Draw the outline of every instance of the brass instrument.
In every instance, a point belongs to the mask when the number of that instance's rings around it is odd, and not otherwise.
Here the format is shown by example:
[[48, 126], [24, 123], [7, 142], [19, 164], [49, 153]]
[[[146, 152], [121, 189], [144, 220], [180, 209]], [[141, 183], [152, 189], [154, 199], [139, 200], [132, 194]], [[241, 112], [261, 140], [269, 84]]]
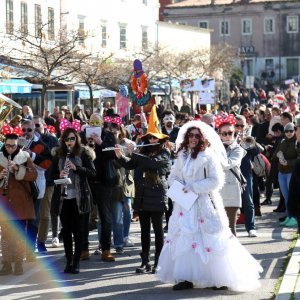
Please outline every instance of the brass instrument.
[[252, 149], [256, 146], [256, 142], [254, 138], [255, 137], [250, 136], [246, 136], [242, 138], [240, 144], [241, 147], [246, 150], [251, 149]]
[[[2, 125], [2, 122], [7, 119], [8, 115], [11, 113], [14, 108], [22, 109], [22, 107], [17, 103], [11, 99], [0, 93], [0, 125]], [[4, 141], [5, 137], [1, 134], [0, 135], [0, 140], [3, 141]]]
[[[72, 148], [68, 147], [68, 150], [65, 161], [64, 169], [69, 175], [69, 168], [67, 167], [67, 163], [69, 160], [71, 153], [71, 149]], [[67, 189], [67, 184], [64, 184], [63, 186], [62, 195], [63, 197], [67, 197], [68, 196]], [[64, 178], [68, 178], [68, 174], [67, 176]]]
[[[5, 196], [7, 195], [8, 191], [8, 187], [10, 172], [8, 165], [7, 168], [7, 175], [2, 179], [4, 180], [3, 187], [3, 191], [2, 195]], [[9, 166], [9, 162], [11, 161], [11, 155], [8, 155], [8, 164]]]

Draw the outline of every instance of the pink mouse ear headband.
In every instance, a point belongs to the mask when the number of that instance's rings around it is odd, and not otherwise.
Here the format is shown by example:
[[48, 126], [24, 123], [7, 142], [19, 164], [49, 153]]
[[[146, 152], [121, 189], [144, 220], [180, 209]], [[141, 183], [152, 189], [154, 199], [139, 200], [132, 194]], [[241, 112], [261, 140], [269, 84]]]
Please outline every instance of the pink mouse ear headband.
[[230, 123], [228, 124], [234, 125], [236, 124], [236, 120], [234, 115], [232, 114], [228, 114], [230, 115], [219, 115], [215, 116], [214, 123], [215, 121], [215, 127], [218, 128], [223, 124], [226, 123]]
[[61, 132], [68, 128], [72, 128], [76, 130], [76, 132], [80, 132], [81, 130], [81, 126], [80, 121], [76, 119], [72, 121], [72, 123], [67, 120], [67, 119], [63, 119], [60, 121], [59, 128]]
[[109, 116], [105, 116], [104, 118], [104, 122], [109, 123], [113, 123], [119, 126], [123, 125], [122, 124], [122, 118], [119, 116], [115, 116], [113, 117]]
[[14, 128], [7, 124], [3, 126], [1, 130], [1, 133], [6, 136], [6, 135], [11, 134], [16, 134], [18, 136], [22, 136], [23, 134], [22, 128], [18, 126], [14, 127]]

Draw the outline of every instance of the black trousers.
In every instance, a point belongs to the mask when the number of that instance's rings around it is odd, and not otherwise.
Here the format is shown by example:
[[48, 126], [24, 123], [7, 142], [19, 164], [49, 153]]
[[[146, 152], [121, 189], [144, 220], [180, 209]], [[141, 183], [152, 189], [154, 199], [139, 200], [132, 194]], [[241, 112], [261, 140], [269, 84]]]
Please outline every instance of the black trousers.
[[150, 254], [151, 234], [151, 222], [153, 227], [155, 237], [155, 264], [157, 264], [163, 245], [164, 240], [163, 225], [163, 216], [164, 212], [143, 211], [139, 211], [139, 218], [141, 230], [142, 257], [143, 261], [148, 263]]
[[[64, 245], [65, 254], [68, 261], [74, 260], [75, 262], [79, 262], [80, 257], [82, 249], [83, 239], [83, 227], [84, 215], [80, 214], [79, 213], [76, 201], [76, 199], [64, 199], [62, 208], [60, 218], [62, 226], [62, 233]], [[74, 238], [75, 249], [73, 256], [73, 243], [72, 234]]]

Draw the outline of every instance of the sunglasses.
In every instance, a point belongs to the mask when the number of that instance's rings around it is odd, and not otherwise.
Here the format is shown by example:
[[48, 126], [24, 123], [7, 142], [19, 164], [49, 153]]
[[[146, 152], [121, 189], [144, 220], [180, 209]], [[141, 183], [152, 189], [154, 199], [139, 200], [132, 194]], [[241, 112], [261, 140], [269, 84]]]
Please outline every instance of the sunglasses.
[[285, 133], [293, 133], [295, 131], [293, 130], [285, 130]]
[[233, 132], [231, 131], [227, 132], [221, 132], [220, 135], [224, 137], [231, 136], [233, 135]]
[[34, 130], [31, 128], [22, 128], [22, 131], [25, 132], [31, 132]]
[[149, 140], [154, 139], [159, 139], [157, 137], [153, 136], [149, 136], [148, 140], [149, 138]]
[[42, 125], [39, 124], [35, 124], [35, 127], [38, 128]]
[[5, 147], [9, 149], [9, 148], [14, 149], [18, 148], [17, 147], [17, 144], [12, 145], [10, 144], [5, 144]]
[[246, 125], [236, 124], [235, 123], [235, 127], [239, 127], [244, 128], [245, 126]]
[[193, 138], [200, 139], [201, 138], [200, 134], [196, 133], [197, 134], [189, 133], [188, 136], [189, 138]]
[[68, 141], [72, 142], [75, 142], [76, 141], [76, 137], [68, 137], [70, 138], [65, 138], [64, 141], [66, 142], [70, 142]]

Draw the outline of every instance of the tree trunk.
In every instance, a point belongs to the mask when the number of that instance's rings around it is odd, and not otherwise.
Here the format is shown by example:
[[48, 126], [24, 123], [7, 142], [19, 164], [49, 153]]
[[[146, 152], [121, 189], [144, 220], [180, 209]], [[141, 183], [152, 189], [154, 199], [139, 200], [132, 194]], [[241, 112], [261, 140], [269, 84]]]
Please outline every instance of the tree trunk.
[[88, 86], [89, 88], [90, 97], [91, 109], [92, 114], [94, 111], [94, 102], [93, 95], [93, 91], [91, 86]]
[[45, 109], [49, 108], [48, 107], [48, 103], [46, 94], [47, 90], [47, 85], [44, 85], [43, 83], [41, 94], [41, 106], [39, 112], [40, 116], [44, 117]]

